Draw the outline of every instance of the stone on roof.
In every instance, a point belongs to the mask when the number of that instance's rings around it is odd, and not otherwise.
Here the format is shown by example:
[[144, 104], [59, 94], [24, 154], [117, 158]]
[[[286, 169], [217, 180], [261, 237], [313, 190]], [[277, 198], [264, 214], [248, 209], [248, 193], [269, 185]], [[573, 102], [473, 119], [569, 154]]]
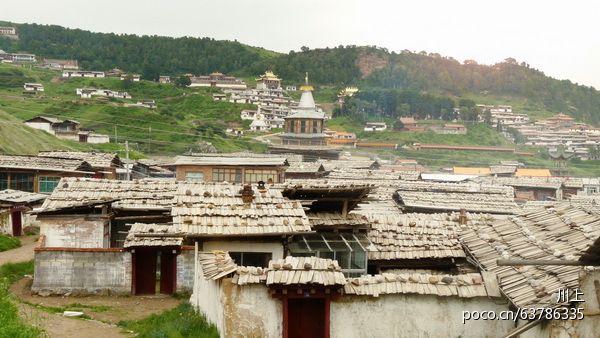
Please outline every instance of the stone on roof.
[[344, 287], [344, 293], [352, 295], [367, 295], [375, 297], [387, 294], [413, 294], [447, 296], [457, 296], [462, 298], [487, 297], [488, 293], [481, 274], [474, 273], [457, 275], [417, 273], [385, 273], [378, 275], [368, 275], [355, 278], [350, 278]]
[[209, 236], [271, 235], [279, 235], [289, 233], [307, 233], [312, 231], [307, 217], [299, 202], [290, 200], [282, 196], [280, 191], [276, 189], [253, 190], [252, 202], [247, 203], [243, 201], [241, 191], [244, 187], [238, 184], [197, 182], [180, 184], [174, 200], [175, 205], [172, 209], [173, 222], [178, 226], [181, 231], [187, 234]]
[[542, 307], [547, 308], [565, 305], [552, 301], [559, 289], [578, 289], [580, 266], [543, 265], [533, 266], [497, 266], [497, 259], [552, 260], [577, 260], [594, 242], [600, 235], [600, 214], [565, 204], [557, 204], [556, 206], [534, 210], [504, 219], [477, 224], [460, 234], [461, 241], [483, 269], [497, 274], [500, 288], [516, 307]]
[[46, 199], [48, 195], [22, 191], [9, 189], [0, 191], [0, 201], [4, 202], [15, 203], [30, 203], [40, 201]]
[[90, 165], [88, 162], [78, 159], [56, 158], [48, 158], [36, 156], [3, 155], [0, 155], [0, 168], [21, 169], [48, 171], [73, 172], [78, 172], [91, 171]]
[[[181, 246], [183, 242], [183, 236], [178, 237], [166, 236], [153, 236], [155, 235], [166, 234], [171, 235], [176, 234], [176, 228], [171, 225], [155, 224], [135, 223], [132, 224], [124, 243], [124, 248], [146, 246], [150, 247], [165, 246]], [[138, 236], [136, 235], [153, 235], [151, 236]]]
[[37, 157], [49, 157], [62, 158], [82, 160], [88, 162], [92, 167], [99, 168], [108, 168], [118, 166], [120, 166], [120, 159], [116, 153], [92, 152], [83, 152], [61, 151], [43, 151], [38, 153]]

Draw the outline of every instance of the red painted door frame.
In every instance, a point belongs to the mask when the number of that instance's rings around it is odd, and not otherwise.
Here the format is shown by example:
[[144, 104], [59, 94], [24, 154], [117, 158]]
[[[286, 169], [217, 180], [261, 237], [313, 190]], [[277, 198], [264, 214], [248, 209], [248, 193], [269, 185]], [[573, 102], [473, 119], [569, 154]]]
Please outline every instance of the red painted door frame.
[[14, 207], [10, 209], [11, 218], [12, 232], [12, 236], [16, 237], [22, 235], [22, 207]]

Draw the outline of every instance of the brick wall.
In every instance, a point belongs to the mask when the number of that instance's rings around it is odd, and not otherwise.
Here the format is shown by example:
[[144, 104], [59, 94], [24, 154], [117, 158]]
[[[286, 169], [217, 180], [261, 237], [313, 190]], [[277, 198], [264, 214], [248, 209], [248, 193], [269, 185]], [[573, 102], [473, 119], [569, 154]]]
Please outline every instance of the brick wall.
[[35, 252], [34, 281], [31, 289], [40, 295], [65, 294], [79, 295], [94, 294], [130, 294], [132, 286], [132, 261], [130, 252], [117, 249], [69, 249], [61, 248], [51, 249], [38, 248]]

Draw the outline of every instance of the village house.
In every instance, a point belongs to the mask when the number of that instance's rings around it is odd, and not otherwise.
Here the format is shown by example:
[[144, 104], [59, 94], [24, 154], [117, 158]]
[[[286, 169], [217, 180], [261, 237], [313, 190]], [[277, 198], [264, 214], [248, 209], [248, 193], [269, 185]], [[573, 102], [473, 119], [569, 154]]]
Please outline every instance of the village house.
[[52, 192], [57, 185], [61, 177], [83, 177], [103, 174], [95, 172], [90, 164], [83, 160], [54, 157], [24, 156], [9, 155], [0, 155], [0, 190], [10, 189], [27, 192], [44, 193], [48, 194]]
[[289, 165], [285, 157], [266, 157], [262, 158], [252, 157], [205, 156], [179, 156], [173, 165], [176, 169], [176, 177], [178, 181], [197, 182], [219, 182], [242, 183], [247, 184], [252, 183], [256, 183], [260, 181], [271, 184], [284, 182], [285, 176], [285, 169]]
[[97, 178], [116, 179], [116, 169], [124, 167], [117, 153], [93, 152], [61, 151], [43, 151], [38, 153], [37, 157], [50, 158], [60, 158], [82, 160], [89, 164], [96, 173], [93, 177]]
[[36, 83], [25, 83], [24, 85], [24, 89], [27, 91], [44, 91], [44, 88], [42, 84]]
[[131, 76], [131, 80], [134, 82], [140, 82], [141, 78], [141, 75], [137, 74], [127, 74], [124, 73], [120, 74], [120, 80], [122, 81], [128, 79], [129, 76]]
[[41, 205], [43, 201], [48, 195], [9, 189], [0, 191], [0, 234], [12, 236], [23, 236], [23, 229], [31, 225], [31, 221], [29, 211], [34, 208]]
[[79, 69], [78, 62], [77, 60], [50, 59], [44, 58], [42, 62], [38, 67], [45, 68], [58, 70], [71, 69], [75, 70]]
[[35, 129], [43, 130], [61, 139], [66, 139], [78, 142], [99, 144], [100, 143], [109, 143], [110, 139], [108, 135], [98, 134], [93, 131], [80, 129], [82, 124], [74, 120], [63, 120], [65, 121], [50, 117], [36, 116], [37, 117], [24, 121], [25, 125]]
[[170, 76], [159, 76], [159, 83], [171, 83], [171, 79]]
[[124, 91], [116, 91], [101, 89], [96, 89], [76, 88], [76, 94], [81, 96], [81, 98], [91, 98], [94, 96], [100, 96], [116, 98], [127, 99], [131, 99], [132, 97], [128, 92]]
[[383, 131], [387, 129], [387, 126], [385, 122], [367, 122], [364, 128], [364, 131]]
[[436, 129], [434, 130], [436, 134], [465, 134], [467, 133], [467, 129], [464, 125], [460, 124], [444, 124], [443, 128], [441, 129]]
[[216, 72], [217, 73], [212, 73], [206, 76], [191, 77], [191, 82], [190, 87], [214, 87], [236, 89], [246, 89], [247, 85], [245, 82], [234, 77], [226, 76], [224, 74]]
[[104, 78], [106, 76], [104, 72], [100, 71], [91, 71], [71, 70], [63, 70], [62, 75], [63, 78], [78, 77], [100, 78]]
[[16, 33], [16, 28], [14, 27], [0, 27], [0, 34], [3, 35], [15, 35]]

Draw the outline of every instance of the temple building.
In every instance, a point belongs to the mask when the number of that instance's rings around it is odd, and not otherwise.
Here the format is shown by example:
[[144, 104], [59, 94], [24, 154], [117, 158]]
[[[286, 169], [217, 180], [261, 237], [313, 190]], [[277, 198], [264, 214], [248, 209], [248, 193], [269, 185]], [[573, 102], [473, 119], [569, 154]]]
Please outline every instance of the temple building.
[[259, 79], [256, 79], [256, 89], [259, 90], [281, 90], [281, 79], [276, 76], [272, 71], [266, 71], [264, 75], [261, 75]]
[[284, 131], [280, 136], [283, 145], [326, 145], [326, 135], [324, 132], [324, 123], [325, 117], [323, 111], [318, 111], [312, 95], [313, 87], [308, 85], [308, 74], [306, 80], [306, 85], [301, 87], [302, 95], [296, 112], [288, 116], [284, 117], [285, 122]]

